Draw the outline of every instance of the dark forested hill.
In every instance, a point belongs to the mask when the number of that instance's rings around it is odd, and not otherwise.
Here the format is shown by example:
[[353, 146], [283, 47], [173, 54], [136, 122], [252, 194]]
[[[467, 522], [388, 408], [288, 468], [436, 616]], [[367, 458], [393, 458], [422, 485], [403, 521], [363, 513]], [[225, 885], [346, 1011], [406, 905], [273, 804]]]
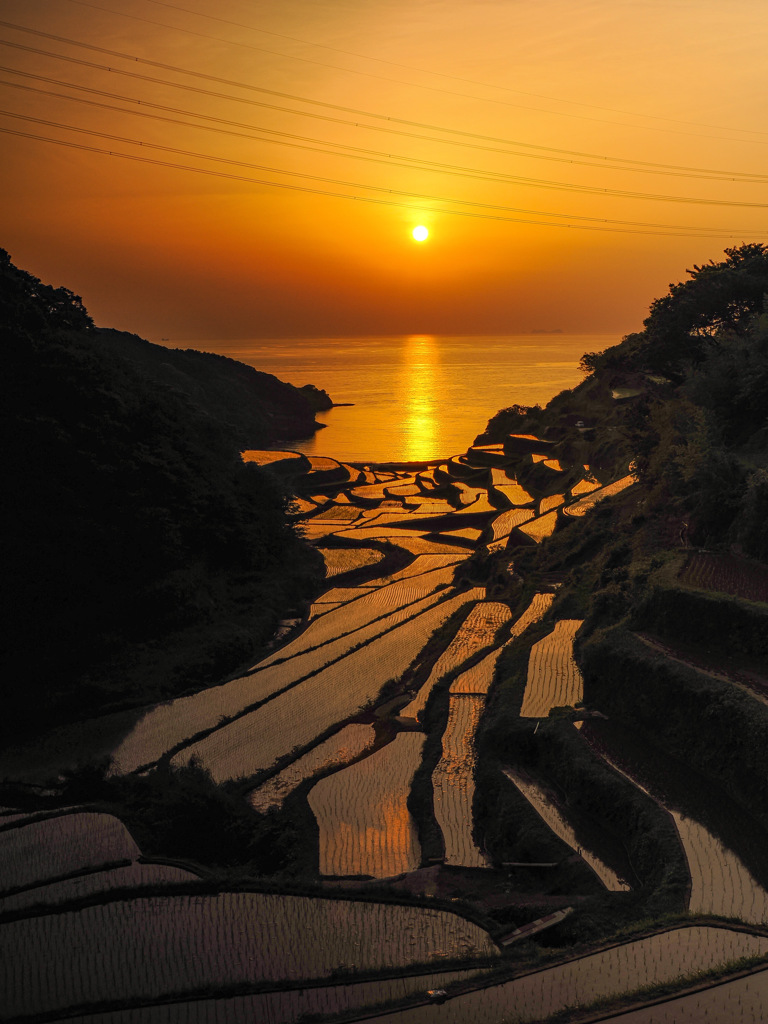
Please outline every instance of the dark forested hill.
[[306, 595], [319, 574], [318, 557], [297, 538], [286, 516], [287, 499], [271, 476], [240, 459], [240, 449], [314, 430], [313, 407], [299, 390], [229, 359], [195, 352], [174, 352], [129, 335], [95, 329], [79, 298], [64, 288], [53, 289], [15, 267], [0, 249], [0, 322], [5, 390], [2, 413], [6, 512], [1, 541], [8, 602], [3, 621], [12, 671], [3, 672], [0, 719], [10, 732], [170, 694], [204, 682], [212, 683], [268, 637], [278, 618]]
[[645, 486], [644, 514], [682, 522], [693, 545], [735, 546], [751, 557], [768, 561], [768, 246], [752, 243], [725, 250], [725, 259], [692, 268], [687, 281], [670, 285], [669, 294], [653, 302], [643, 329], [603, 352], [586, 354], [581, 362], [587, 378], [576, 388], [555, 397], [545, 409], [515, 406], [499, 412], [489, 423], [483, 441], [499, 441], [510, 431], [532, 431], [558, 443], [565, 461], [582, 461], [608, 477], [623, 473], [633, 461]]

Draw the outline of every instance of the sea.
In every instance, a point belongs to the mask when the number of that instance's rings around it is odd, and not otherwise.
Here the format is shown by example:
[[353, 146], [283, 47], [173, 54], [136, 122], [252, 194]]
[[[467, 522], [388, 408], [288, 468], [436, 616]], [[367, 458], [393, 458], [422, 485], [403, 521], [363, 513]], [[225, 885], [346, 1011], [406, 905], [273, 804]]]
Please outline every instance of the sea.
[[572, 388], [584, 378], [578, 366], [584, 352], [601, 350], [621, 340], [614, 334], [564, 334], [560, 332], [503, 336], [466, 336], [420, 335], [308, 339], [263, 339], [215, 342], [215, 350], [296, 385], [312, 384], [327, 391], [337, 406], [316, 416], [323, 426], [312, 438], [272, 446], [354, 462], [396, 462], [441, 460], [465, 451], [498, 410], [516, 404], [543, 405], [562, 390]]

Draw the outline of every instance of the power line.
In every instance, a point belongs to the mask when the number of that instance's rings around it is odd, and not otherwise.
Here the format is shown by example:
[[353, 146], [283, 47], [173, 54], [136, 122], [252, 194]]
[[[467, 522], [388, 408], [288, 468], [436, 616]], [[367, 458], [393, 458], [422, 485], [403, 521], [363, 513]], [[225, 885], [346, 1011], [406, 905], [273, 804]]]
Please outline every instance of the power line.
[[[413, 169], [500, 184], [514, 184], [551, 190], [575, 191], [590, 194], [606, 194], [616, 197], [667, 199], [671, 197], [645, 196], [641, 193], [630, 193], [591, 186], [579, 186], [533, 179], [496, 172], [426, 161], [411, 160], [373, 151], [361, 151], [339, 154], [323, 148], [284, 138], [266, 138], [252, 134], [254, 130], [245, 124], [239, 127], [249, 128], [249, 132], [241, 132], [214, 125], [200, 125], [138, 109], [131, 109], [25, 85], [18, 83], [0, 81], [3, 85], [130, 115], [242, 139], [264, 142], [335, 156], [340, 155], [355, 159], [408, 169]], [[184, 114], [191, 117], [206, 116], [160, 105], [140, 103], [140, 106], [148, 106]], [[71, 130], [80, 130], [68, 125], [56, 125]], [[217, 122], [227, 124], [238, 124], [215, 118]], [[271, 172], [284, 173], [278, 168], [268, 168]], [[55, 125], [55, 122], [44, 121], [45, 124]], [[129, 102], [128, 97], [119, 97]]]
[[[430, 212], [454, 213], [465, 216], [477, 216], [485, 219], [516, 220], [520, 218], [476, 213], [473, 210], [488, 210], [532, 216], [577, 220], [595, 224], [615, 226], [617, 230], [639, 227], [654, 229], [650, 233], [699, 235], [704, 229], [673, 225], [669, 226], [627, 221], [614, 221], [610, 219], [532, 210], [417, 193], [277, 169], [235, 160], [140, 141], [0, 110], [0, 114], [35, 123], [183, 156], [289, 176], [349, 188], [360, 188], [406, 199], [435, 203], [449, 203], [474, 208], [470, 211], [433, 208]], [[371, 197], [349, 196], [315, 188], [265, 180], [151, 159], [32, 134], [0, 128], [5, 133], [54, 143], [98, 153], [234, 179], [341, 198], [370, 199], [377, 202], [382, 201]], [[388, 205], [410, 208], [408, 204], [398, 201], [389, 201]], [[708, 233], [705, 237], [721, 237]]]
[[[362, 148], [265, 128], [139, 99], [4, 66], [0, 66], [0, 71], [128, 103], [211, 121], [216, 123], [277, 136], [319, 146], [330, 146], [337, 150], [345, 150], [350, 154], [404, 161], [410, 164], [432, 168], [456, 170], [508, 177], [501, 172], [481, 171], [443, 162], [429, 161]], [[520, 153], [496, 148], [469, 145], [468, 148], [502, 155], [544, 160], [619, 171], [696, 179], [759, 184], [768, 183], [768, 176], [745, 172], [723, 171], [712, 169], [659, 164], [640, 164], [633, 166], [626, 160], [627, 166], [610, 166], [605, 163], [612, 158], [596, 157], [592, 160], [582, 160], [545, 154]], [[394, 134], [434, 142], [443, 142], [432, 138], [393, 130]], [[77, 97], [50, 93], [73, 101], [88, 102]], [[3, 84], [21, 88], [19, 84], [7, 82]], [[186, 89], [191, 87], [177, 86], [173, 83], [164, 83]], [[459, 143], [448, 143], [452, 145], [468, 145]], [[126, 109], [125, 113], [138, 113]], [[188, 127], [204, 127], [197, 124]], [[134, 76], [143, 79], [147, 76]], [[86, 62], [89, 67], [96, 66]], [[293, 111], [299, 115], [303, 112]], [[118, 110], [122, 108], [108, 108]]]
[[[186, 8], [163, 0], [146, 0], [146, 2], [199, 17], [240, 28], [317, 47], [350, 56], [445, 79], [530, 97], [610, 112], [632, 117], [640, 117], [677, 124], [708, 128], [721, 131], [738, 131], [750, 134], [767, 134], [762, 132], [756, 133], [749, 129], [740, 129], [678, 119], [668, 118], [658, 115], [640, 114], [615, 108], [592, 104], [514, 89], [504, 86], [498, 86], [441, 72], [437, 72], [367, 55], [264, 29]], [[69, 0], [69, 2], [91, 7], [96, 6], [83, 0]], [[108, 13], [123, 13], [110, 11]]]
[[[0, 26], [13, 29], [73, 46], [161, 69], [187, 75], [209, 81], [263, 94], [381, 121], [483, 141], [546, 150], [547, 147], [534, 147], [522, 142], [513, 143], [501, 138], [389, 116], [282, 92], [203, 73], [101, 47], [8, 22], [0, 20]], [[45, 53], [6, 41], [5, 45]], [[747, 140], [762, 145], [768, 145], [768, 141]], [[61, 55], [49, 53], [45, 55], [72, 60]], [[768, 133], [757, 132], [752, 134], [768, 135]], [[573, 153], [582, 157], [586, 154]], [[118, 69], [109, 68], [112, 72]]]

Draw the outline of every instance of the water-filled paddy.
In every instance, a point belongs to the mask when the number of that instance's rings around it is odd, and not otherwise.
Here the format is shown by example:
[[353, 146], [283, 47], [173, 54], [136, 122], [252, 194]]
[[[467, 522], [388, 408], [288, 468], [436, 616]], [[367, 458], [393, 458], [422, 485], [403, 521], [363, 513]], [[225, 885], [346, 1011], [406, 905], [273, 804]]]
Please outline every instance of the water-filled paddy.
[[74, 911], [5, 923], [0, 930], [0, 982], [6, 994], [5, 1012], [10, 1016], [50, 1012], [67, 1006], [133, 998], [149, 999], [172, 993], [192, 992], [209, 986], [250, 982], [326, 978], [342, 964], [361, 970], [394, 969], [458, 956], [495, 953], [495, 947], [483, 930], [455, 914], [418, 907], [254, 893], [225, 893], [217, 895], [150, 897], [118, 901]]
[[554, 631], [531, 648], [524, 699], [520, 713], [521, 717], [547, 717], [552, 708], [558, 706], [574, 706], [583, 698], [583, 680], [573, 655], [573, 640], [576, 632], [582, 624], [582, 620], [569, 619], [556, 622]]
[[495, 1024], [505, 1020], [518, 1022], [539, 1021], [568, 1007], [588, 1005], [596, 1000], [649, 985], [667, 982], [749, 956], [768, 953], [768, 938], [717, 928], [692, 926], [665, 932], [619, 946], [501, 984], [458, 996], [439, 1006], [427, 1005], [384, 1015], [380, 1019], [387, 1024]]
[[470, 867], [486, 867], [489, 861], [473, 840], [473, 800], [475, 792], [474, 771], [475, 763], [474, 738], [485, 701], [484, 696], [462, 695], [450, 697], [448, 720], [442, 741], [442, 755], [433, 772], [432, 779], [435, 817], [442, 832], [445, 845], [445, 863], [452, 865]]
[[308, 800], [319, 826], [320, 871], [321, 875], [366, 875], [382, 878], [413, 870], [420, 864], [420, 851], [415, 827], [407, 807], [407, 800], [412, 778], [420, 762], [424, 736], [418, 733], [406, 732], [398, 734], [392, 742], [368, 757], [343, 770], [320, 780], [309, 792]]

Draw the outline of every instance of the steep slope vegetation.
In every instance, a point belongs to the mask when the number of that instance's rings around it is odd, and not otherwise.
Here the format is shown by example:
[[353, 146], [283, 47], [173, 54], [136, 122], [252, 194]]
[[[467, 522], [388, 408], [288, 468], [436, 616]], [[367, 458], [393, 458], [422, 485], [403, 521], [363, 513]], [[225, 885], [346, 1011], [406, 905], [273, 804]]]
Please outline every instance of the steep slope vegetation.
[[[10, 597], [4, 625], [12, 644], [13, 671], [4, 673], [1, 721], [9, 731], [36, 727], [113, 705], [131, 704], [174, 693], [228, 670], [268, 636], [280, 615], [304, 595], [322, 573], [321, 560], [302, 544], [286, 518], [287, 498], [269, 474], [240, 459], [240, 449], [288, 431], [310, 433], [314, 423], [312, 408], [300, 391], [228, 359], [163, 349], [136, 338], [97, 331], [80, 300], [65, 288], [53, 289], [13, 266], [7, 253], [0, 251], [0, 305], [6, 393], [3, 411], [3, 463], [9, 488], [2, 542]], [[221, 416], [230, 387], [230, 414]]]

